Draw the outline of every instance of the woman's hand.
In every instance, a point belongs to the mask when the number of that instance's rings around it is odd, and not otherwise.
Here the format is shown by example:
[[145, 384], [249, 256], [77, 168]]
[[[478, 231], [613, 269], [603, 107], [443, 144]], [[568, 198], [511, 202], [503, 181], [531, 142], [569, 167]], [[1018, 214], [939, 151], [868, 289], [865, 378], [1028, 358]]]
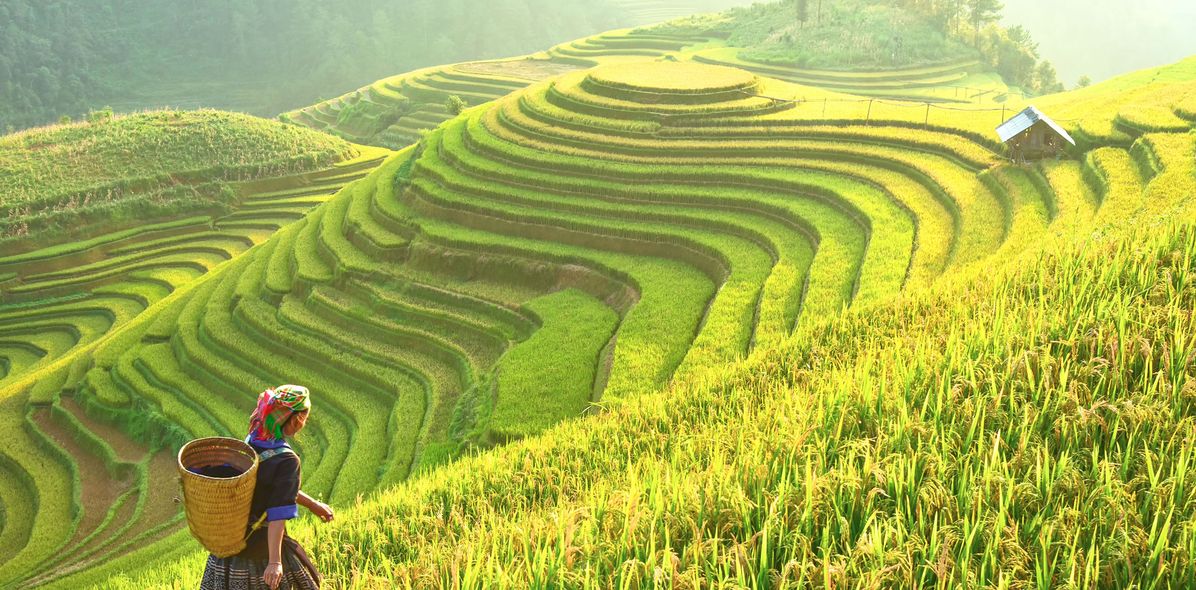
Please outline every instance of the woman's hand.
[[333, 510], [330, 506], [315, 499], [301, 490], [297, 496], [297, 503], [305, 507], [316, 516], [325, 522], [331, 522], [334, 517]]
[[283, 574], [282, 565], [282, 546], [286, 528], [286, 520], [279, 520], [268, 523], [268, 538], [269, 560], [263, 575], [263, 580], [267, 586], [273, 590], [279, 586]]
[[321, 502], [315, 501], [308, 509], [316, 516], [325, 522], [331, 522], [334, 517], [333, 509], [327, 504]]
[[263, 580], [269, 588], [274, 589], [278, 587], [281, 581], [283, 573], [282, 563], [272, 562], [267, 565], [263, 575]]

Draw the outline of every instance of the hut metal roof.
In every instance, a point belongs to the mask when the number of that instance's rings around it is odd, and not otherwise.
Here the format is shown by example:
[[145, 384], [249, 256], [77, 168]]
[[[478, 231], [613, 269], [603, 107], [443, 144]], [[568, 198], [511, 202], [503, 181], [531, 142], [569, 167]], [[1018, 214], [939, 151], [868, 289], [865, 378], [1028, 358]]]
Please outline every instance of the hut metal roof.
[[998, 127], [997, 132], [1002, 142], [1006, 142], [1028, 129], [1038, 122], [1043, 121], [1052, 129], [1074, 146], [1075, 140], [1060, 126], [1034, 106], [1030, 106]]

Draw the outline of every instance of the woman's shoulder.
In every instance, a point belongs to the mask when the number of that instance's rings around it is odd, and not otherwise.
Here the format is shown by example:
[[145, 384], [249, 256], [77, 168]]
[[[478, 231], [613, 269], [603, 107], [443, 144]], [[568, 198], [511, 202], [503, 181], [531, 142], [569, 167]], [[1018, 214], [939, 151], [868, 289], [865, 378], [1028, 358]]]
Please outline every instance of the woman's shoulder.
[[264, 453], [258, 470], [268, 471], [276, 473], [297, 472], [301, 469], [301, 462], [299, 457], [293, 450], [287, 449], [282, 452], [270, 452], [268, 456]]
[[280, 465], [293, 465], [298, 466], [301, 462], [299, 455], [292, 450], [288, 450], [288, 452], [279, 453], [270, 460], [275, 461]]

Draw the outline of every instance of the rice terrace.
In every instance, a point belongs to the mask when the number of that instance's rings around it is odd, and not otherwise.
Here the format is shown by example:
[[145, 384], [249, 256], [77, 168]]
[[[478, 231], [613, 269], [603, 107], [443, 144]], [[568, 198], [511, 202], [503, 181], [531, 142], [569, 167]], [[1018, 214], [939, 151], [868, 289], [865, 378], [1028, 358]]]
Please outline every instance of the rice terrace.
[[[1065, 79], [1038, 42], [1053, 5], [1007, 10], [996, 0], [494, 0], [362, 0], [275, 5], [12, 0], [0, 10], [0, 415], [0, 588], [227, 588], [693, 588], [1196, 589], [1196, 40], [1172, 63], [1135, 63], [1110, 79]], [[1196, 32], [1196, 10], [1159, 8], [1126, 4], [1125, 35], [1170, 27]], [[1110, 42], [1087, 33], [1076, 14], [1076, 48]]]

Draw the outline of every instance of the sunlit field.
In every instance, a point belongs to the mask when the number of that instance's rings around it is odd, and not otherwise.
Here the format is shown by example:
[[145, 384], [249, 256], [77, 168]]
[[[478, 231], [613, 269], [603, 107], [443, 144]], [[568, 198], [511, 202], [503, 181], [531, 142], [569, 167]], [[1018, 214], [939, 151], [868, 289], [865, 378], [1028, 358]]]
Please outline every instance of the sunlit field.
[[[329, 588], [1154, 588], [1194, 586], [1196, 482], [1190, 472], [1196, 342], [1191, 281], [1196, 259], [1196, 57], [1066, 91], [1015, 31], [897, 0], [870, 8], [830, 1], [771, 3], [692, 17], [679, 2], [621, 2], [622, 9], [675, 21], [599, 33], [512, 59], [468, 60], [401, 73], [269, 120], [214, 111], [158, 111], [22, 132], [0, 138], [0, 208], [0, 408], [0, 587], [195, 588], [207, 554], [186, 530], [174, 454], [189, 439], [243, 435], [258, 392], [281, 383], [303, 383], [315, 400], [310, 422], [293, 444], [302, 459], [303, 490], [337, 509], [331, 524], [305, 514], [286, 529], [311, 555]], [[994, 130], [1032, 104], [1067, 133], [1062, 152], [1022, 161]], [[884, 26], [910, 26], [899, 47]]]

